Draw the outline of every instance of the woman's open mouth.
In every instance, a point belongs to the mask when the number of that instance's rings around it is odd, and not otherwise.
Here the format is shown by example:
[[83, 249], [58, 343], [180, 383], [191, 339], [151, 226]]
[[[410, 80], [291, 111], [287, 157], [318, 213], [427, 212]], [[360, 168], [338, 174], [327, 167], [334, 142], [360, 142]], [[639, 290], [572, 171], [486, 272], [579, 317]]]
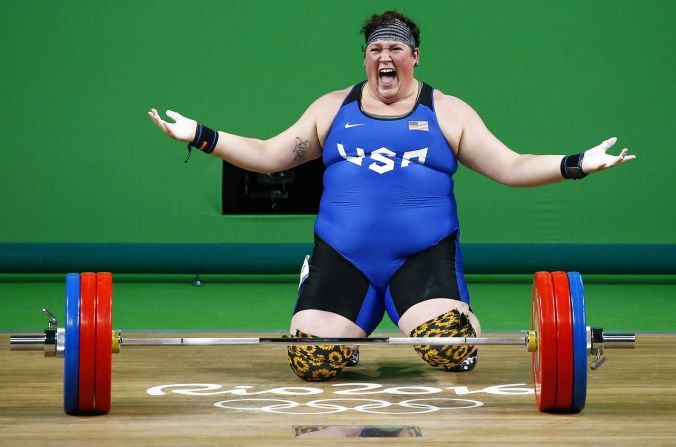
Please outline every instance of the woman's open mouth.
[[391, 86], [396, 80], [396, 71], [392, 68], [381, 68], [378, 73], [379, 77], [380, 83], [385, 86]]

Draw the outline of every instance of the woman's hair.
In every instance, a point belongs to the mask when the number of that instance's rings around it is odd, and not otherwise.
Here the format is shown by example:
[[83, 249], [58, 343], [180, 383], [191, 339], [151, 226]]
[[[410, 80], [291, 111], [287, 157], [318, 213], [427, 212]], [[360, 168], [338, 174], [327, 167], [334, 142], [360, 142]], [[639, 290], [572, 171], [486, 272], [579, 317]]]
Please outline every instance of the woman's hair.
[[419, 48], [420, 42], [420, 31], [418, 27], [411, 19], [396, 11], [387, 11], [381, 14], [375, 14], [368, 18], [361, 29], [361, 33], [364, 35], [365, 43], [362, 47], [362, 51], [365, 51], [366, 43], [371, 35], [379, 26], [386, 25], [393, 22], [398, 19], [406, 25], [410, 30], [415, 42], [415, 46]]

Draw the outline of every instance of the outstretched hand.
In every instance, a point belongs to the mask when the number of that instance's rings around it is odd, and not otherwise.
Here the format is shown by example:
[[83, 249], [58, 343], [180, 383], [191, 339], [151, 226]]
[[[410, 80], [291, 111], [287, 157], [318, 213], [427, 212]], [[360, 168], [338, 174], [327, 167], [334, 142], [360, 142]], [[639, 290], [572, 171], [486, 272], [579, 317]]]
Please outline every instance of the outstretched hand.
[[166, 115], [176, 122], [172, 123], [163, 120], [159, 115], [156, 109], [152, 108], [148, 113], [148, 114], [155, 124], [167, 135], [174, 139], [188, 143], [194, 141], [197, 124], [197, 121], [184, 117], [176, 112], [169, 110], [166, 111]]
[[617, 141], [617, 137], [613, 137], [604, 141], [599, 145], [586, 151], [585, 152], [581, 168], [587, 174], [609, 168], [635, 159], [636, 155], [628, 155], [628, 149], [624, 148], [617, 156], [606, 153]]

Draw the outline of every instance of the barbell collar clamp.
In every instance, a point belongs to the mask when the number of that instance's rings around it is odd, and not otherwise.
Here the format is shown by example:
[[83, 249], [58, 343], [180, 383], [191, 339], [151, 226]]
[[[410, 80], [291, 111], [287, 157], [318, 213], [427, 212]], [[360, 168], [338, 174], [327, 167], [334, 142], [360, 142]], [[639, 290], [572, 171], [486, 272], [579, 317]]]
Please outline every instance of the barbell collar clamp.
[[59, 328], [57, 329], [56, 338], [56, 351], [55, 353], [57, 358], [63, 358], [65, 355], [65, 329], [63, 328]]
[[590, 366], [590, 369], [594, 371], [596, 370], [605, 363], [608, 358], [604, 353], [603, 346], [600, 346], [595, 348], [595, 358], [592, 362]]
[[42, 351], [45, 357], [64, 357], [65, 347], [65, 329], [61, 328], [48, 328], [41, 334], [10, 335], [10, 350], [15, 351]]
[[606, 332], [601, 328], [588, 328], [587, 331], [589, 353], [595, 358], [590, 365], [591, 370], [596, 370], [602, 366], [609, 358], [605, 354], [605, 349], [630, 349], [635, 347], [635, 334], [626, 332]]
[[50, 320], [48, 323], [48, 329], [56, 329], [58, 325], [58, 323], [57, 319], [52, 312], [47, 309], [48, 308], [43, 308], [42, 311]]
[[44, 331], [45, 336], [44, 339], [44, 357], [56, 357], [57, 337], [57, 329], [55, 328], [52, 329], [50, 325], [50, 328]]
[[602, 328], [595, 328], [588, 326], [586, 329], [587, 333], [587, 350], [590, 355], [596, 355], [597, 349], [631, 349], [635, 348], [636, 338], [635, 333], [627, 332], [607, 332]]

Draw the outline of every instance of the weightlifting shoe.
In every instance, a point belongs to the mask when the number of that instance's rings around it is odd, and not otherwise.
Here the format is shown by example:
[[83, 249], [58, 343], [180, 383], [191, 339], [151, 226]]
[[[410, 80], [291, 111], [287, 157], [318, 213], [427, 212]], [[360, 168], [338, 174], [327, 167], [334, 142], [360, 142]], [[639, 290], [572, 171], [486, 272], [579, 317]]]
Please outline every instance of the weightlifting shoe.
[[478, 349], [475, 349], [473, 353], [472, 353], [466, 358], [458, 365], [454, 367], [444, 367], [445, 371], [456, 372], [468, 372], [472, 371], [475, 367], [477, 363], [478, 359]]
[[356, 366], [358, 364], [359, 360], [359, 349], [354, 349], [348, 361], [345, 366], [348, 367]]

